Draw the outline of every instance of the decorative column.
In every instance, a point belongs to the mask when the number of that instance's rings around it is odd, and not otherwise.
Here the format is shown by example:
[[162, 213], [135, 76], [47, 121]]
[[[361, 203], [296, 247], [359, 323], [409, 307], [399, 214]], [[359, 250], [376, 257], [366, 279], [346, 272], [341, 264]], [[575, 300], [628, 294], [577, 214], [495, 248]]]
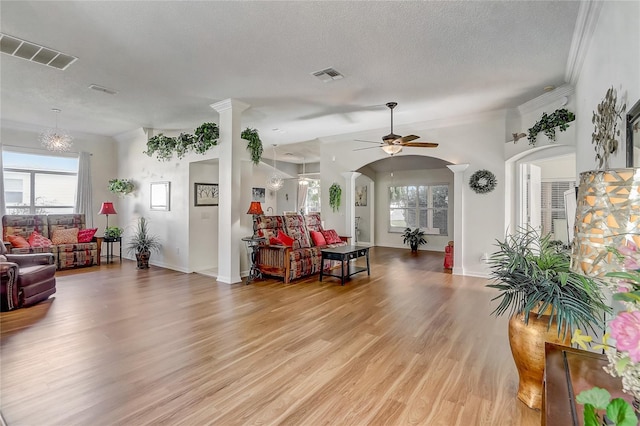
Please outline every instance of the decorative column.
[[454, 248], [454, 263], [452, 273], [458, 275], [464, 275], [463, 260], [463, 237], [464, 233], [463, 224], [463, 216], [464, 172], [469, 166], [469, 164], [460, 164], [456, 165], [446, 165], [454, 174], [454, 230], [453, 234]]
[[241, 139], [241, 113], [250, 106], [235, 99], [227, 99], [211, 105], [219, 114], [219, 128], [220, 132], [218, 141], [219, 153], [219, 213], [218, 236], [218, 272], [217, 281], [230, 284], [241, 282], [240, 269], [240, 258], [245, 252], [241, 253], [241, 233], [240, 218], [245, 214], [246, 206], [241, 206], [241, 158], [247, 155]]
[[344, 193], [345, 199], [345, 231], [347, 236], [351, 236], [350, 244], [355, 244], [355, 208], [354, 210], [355, 202], [355, 179], [362, 174], [358, 172], [344, 172], [340, 174], [345, 178], [345, 189]]

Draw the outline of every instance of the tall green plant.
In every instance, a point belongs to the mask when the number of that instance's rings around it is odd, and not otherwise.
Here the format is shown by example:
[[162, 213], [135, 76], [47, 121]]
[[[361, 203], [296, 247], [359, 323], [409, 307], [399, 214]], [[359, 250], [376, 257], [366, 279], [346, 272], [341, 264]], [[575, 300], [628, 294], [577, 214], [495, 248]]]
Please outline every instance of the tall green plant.
[[506, 236], [505, 241], [497, 241], [499, 250], [491, 255], [489, 261], [493, 283], [486, 286], [499, 290], [500, 294], [491, 300], [501, 301], [493, 312], [497, 316], [507, 313], [511, 315], [523, 313], [527, 325], [532, 309], [542, 313], [550, 307], [549, 328], [555, 319], [559, 335], [578, 328], [594, 330], [593, 325], [603, 323], [603, 312], [610, 312], [611, 308], [605, 304], [597, 281], [574, 272], [570, 268], [570, 256], [561, 246], [551, 241], [550, 235], [542, 236], [534, 229], [520, 229], [515, 235]]
[[161, 246], [158, 236], [149, 235], [148, 220], [144, 217], [139, 217], [136, 228], [127, 246], [127, 249], [130, 254], [150, 252], [158, 252]]

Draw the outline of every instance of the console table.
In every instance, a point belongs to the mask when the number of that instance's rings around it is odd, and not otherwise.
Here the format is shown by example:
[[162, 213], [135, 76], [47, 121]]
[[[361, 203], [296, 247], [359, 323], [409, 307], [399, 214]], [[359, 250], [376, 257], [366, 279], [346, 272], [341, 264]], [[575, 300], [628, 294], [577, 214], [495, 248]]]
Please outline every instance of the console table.
[[[323, 276], [329, 276], [341, 278], [341, 285], [344, 285], [345, 279], [357, 273], [366, 271], [369, 276], [370, 274], [369, 251], [369, 247], [361, 246], [344, 246], [333, 248], [321, 250], [322, 258], [320, 276], [319, 281], [322, 281]], [[325, 260], [337, 260], [341, 262], [341, 271], [340, 275], [333, 274], [324, 272], [324, 266]], [[366, 267], [367, 268], [349, 264], [349, 261], [364, 256], [366, 257]], [[345, 261], [347, 264], [347, 270], [345, 274]]]
[[601, 368], [609, 363], [605, 355], [554, 344], [545, 343], [545, 359], [544, 388], [542, 406], [542, 426], [580, 426], [584, 424], [583, 415], [583, 406], [576, 403], [575, 398], [580, 392], [590, 389], [595, 386], [608, 390], [614, 398], [620, 397], [631, 403], [633, 398], [622, 391], [622, 384], [621, 379], [612, 377]]

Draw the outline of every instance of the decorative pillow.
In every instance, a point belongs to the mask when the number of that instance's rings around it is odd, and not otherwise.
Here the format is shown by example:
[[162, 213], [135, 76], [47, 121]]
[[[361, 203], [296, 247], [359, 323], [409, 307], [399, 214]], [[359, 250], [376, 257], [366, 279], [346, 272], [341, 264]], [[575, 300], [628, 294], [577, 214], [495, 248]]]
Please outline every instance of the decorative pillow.
[[79, 229], [77, 239], [78, 239], [78, 243], [90, 243], [94, 236], [97, 231], [97, 228], [93, 228], [91, 229]]
[[288, 247], [292, 247], [294, 241], [295, 240], [286, 234], [278, 230], [278, 234], [277, 239], [281, 241], [283, 246], [284, 245]]
[[339, 243], [342, 241], [335, 230], [331, 229], [329, 230], [325, 230], [321, 231], [326, 241], [326, 244], [334, 244]]
[[315, 246], [323, 246], [327, 245], [327, 244], [326, 240], [321, 231], [310, 231], [311, 237]]
[[55, 245], [70, 244], [74, 244], [78, 243], [78, 234], [79, 228], [69, 228], [67, 229], [57, 229], [53, 231], [52, 239], [52, 243]]
[[19, 235], [7, 235], [6, 237], [7, 239], [11, 244], [14, 248], [29, 248], [30, 246], [28, 241], [23, 237]]
[[37, 231], [33, 231], [31, 235], [29, 237], [28, 242], [31, 247], [50, 247], [52, 244], [51, 240], [43, 236], [39, 233]]

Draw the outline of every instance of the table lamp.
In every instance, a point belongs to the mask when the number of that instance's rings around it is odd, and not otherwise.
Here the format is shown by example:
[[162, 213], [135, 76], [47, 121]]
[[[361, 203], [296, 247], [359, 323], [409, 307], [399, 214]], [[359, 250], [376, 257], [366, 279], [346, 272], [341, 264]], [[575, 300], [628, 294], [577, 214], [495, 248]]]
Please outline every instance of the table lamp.
[[106, 218], [107, 224], [106, 228], [109, 228], [108, 221], [108, 216], [111, 214], [115, 215], [117, 213], [114, 207], [112, 202], [103, 202], [100, 211], [97, 213], [101, 215], [106, 215]]
[[263, 209], [262, 211], [261, 203], [258, 201], [252, 201], [249, 208], [247, 212], [247, 214], [252, 214], [253, 216], [253, 230], [254, 236], [255, 236], [257, 228], [256, 227], [256, 216], [264, 214]]

